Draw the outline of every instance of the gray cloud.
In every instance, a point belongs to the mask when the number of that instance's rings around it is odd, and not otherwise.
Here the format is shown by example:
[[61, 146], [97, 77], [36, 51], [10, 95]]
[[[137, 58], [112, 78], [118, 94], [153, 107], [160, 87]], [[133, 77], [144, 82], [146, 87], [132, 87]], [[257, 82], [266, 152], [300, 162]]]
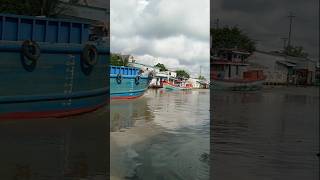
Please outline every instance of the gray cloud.
[[287, 17], [289, 12], [293, 12], [295, 16], [293, 23], [292, 40], [293, 45], [304, 46], [306, 50], [310, 55], [311, 58], [319, 59], [319, 14], [318, 10], [319, 4], [319, 0], [309, 0], [305, 1], [297, 0], [240, 0], [242, 1], [234, 0], [211, 0], [211, 26], [213, 26], [216, 18], [220, 18], [221, 26], [228, 25], [232, 26], [237, 25], [247, 33], [253, 39], [258, 40], [258, 49], [269, 50], [280, 50], [283, 45], [283, 41], [279, 38], [288, 37], [289, 24], [289, 20]]
[[209, 77], [209, 41], [210, 37], [209, 30], [209, 8], [209, 0], [184, 0], [182, 4], [180, 0], [111, 0], [110, 10], [111, 28], [111, 51], [133, 54], [142, 62], [148, 64], [153, 65], [158, 62], [163, 63], [172, 68], [183, 68], [189, 71], [193, 76], [197, 76], [201, 65], [204, 76]]

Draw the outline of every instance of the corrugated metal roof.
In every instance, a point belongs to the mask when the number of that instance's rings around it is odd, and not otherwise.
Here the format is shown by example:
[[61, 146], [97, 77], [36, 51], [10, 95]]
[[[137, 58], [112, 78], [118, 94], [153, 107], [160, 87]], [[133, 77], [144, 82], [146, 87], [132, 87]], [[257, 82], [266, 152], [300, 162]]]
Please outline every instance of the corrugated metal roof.
[[110, 0], [87, 0], [88, 5], [91, 6], [96, 7], [109, 9], [109, 3], [108, 1]]
[[[109, 1], [110, 0], [80, 0], [77, 5], [74, 6], [82, 6], [94, 8], [99, 9], [109, 9], [110, 4]], [[59, 0], [63, 3], [67, 3], [71, 1], [68, 0]]]
[[106, 23], [109, 22], [110, 11], [109, 8], [108, 3], [104, 3], [99, 1], [90, 1], [88, 0], [88, 5], [80, 4], [72, 4], [64, 2], [63, 5], [66, 7], [70, 9], [70, 10], [65, 12], [64, 15], [64, 16], [68, 16], [74, 18], [92, 20], [101, 21]]
[[288, 67], [294, 67], [297, 65], [295, 63], [286, 61], [277, 61], [277, 63], [284, 65]]

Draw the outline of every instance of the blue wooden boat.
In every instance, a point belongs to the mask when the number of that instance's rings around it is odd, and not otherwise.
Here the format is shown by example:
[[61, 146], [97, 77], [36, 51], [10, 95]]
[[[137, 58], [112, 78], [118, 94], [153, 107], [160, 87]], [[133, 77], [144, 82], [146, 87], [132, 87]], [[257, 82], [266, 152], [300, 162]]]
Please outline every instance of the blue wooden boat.
[[114, 66], [110, 66], [110, 93], [111, 99], [133, 99], [142, 96], [147, 89], [153, 77], [152, 73], [141, 73], [141, 69], [134, 67]]
[[87, 22], [36, 17], [0, 14], [0, 119], [13, 119], [36, 118], [59, 117], [77, 114], [92, 111], [102, 106], [108, 101], [109, 95], [109, 90], [107, 85], [109, 80], [105, 75], [108, 69], [109, 55], [109, 48], [102, 38], [98, 38], [92, 34], [93, 26]]

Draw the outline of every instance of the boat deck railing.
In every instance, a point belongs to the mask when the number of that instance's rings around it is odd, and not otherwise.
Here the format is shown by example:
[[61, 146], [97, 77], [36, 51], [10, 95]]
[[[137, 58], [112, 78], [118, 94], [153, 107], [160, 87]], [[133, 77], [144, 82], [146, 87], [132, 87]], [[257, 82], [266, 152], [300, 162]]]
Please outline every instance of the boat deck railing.
[[89, 40], [90, 28], [90, 24], [85, 22], [77, 21], [62, 19], [58, 19], [42, 17], [24, 16], [20, 15], [4, 14], [0, 14], [0, 40], [7, 41], [17, 41], [30, 40], [39, 42], [58, 43], [66, 43], [83, 44]]
[[110, 66], [110, 74], [114, 74], [115, 75], [119, 74], [122, 75], [135, 76], [139, 74], [140, 69], [135, 67], [118, 66], [117, 66]]

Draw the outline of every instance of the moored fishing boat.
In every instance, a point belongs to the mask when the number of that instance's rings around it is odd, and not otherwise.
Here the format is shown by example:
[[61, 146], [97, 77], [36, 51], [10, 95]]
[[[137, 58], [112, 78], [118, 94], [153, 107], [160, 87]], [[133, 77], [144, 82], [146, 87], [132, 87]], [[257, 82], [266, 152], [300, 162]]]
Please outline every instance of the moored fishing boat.
[[258, 90], [262, 88], [264, 81], [265, 83], [265, 78], [257, 79], [239, 79], [221, 80], [217, 78], [213, 78], [213, 86], [212, 88], [216, 90], [225, 90], [223, 89], [230, 90]]
[[192, 85], [190, 84], [175, 84], [171, 82], [167, 81], [165, 81], [161, 84], [163, 84], [163, 88], [165, 89], [172, 90], [190, 90], [192, 89]]
[[173, 90], [178, 90], [178, 86], [177, 88], [174, 84], [167, 81], [163, 81], [165, 82], [162, 82], [162, 85], [164, 89]]
[[217, 90], [241, 90], [239, 91], [256, 90], [261, 89], [266, 78], [262, 70], [258, 69], [252, 69], [246, 59], [250, 56], [250, 53], [243, 51], [236, 50], [230, 49], [223, 49], [218, 51], [217, 56], [211, 58], [211, 88]]
[[0, 14], [0, 119], [46, 118], [49, 117], [60, 117], [92, 111], [103, 106], [109, 99], [108, 79], [105, 75], [108, 66], [109, 58], [109, 49], [103, 38], [94, 34], [99, 31], [104, 32], [103, 30], [95, 27], [91, 23], [78, 21], [37, 17]]
[[148, 88], [150, 81], [152, 80], [153, 76], [152, 72], [142, 72], [141, 69], [134, 67], [114, 66], [110, 66], [110, 93], [111, 99], [115, 100], [116, 99], [132, 99], [137, 98], [143, 95], [144, 93]]

